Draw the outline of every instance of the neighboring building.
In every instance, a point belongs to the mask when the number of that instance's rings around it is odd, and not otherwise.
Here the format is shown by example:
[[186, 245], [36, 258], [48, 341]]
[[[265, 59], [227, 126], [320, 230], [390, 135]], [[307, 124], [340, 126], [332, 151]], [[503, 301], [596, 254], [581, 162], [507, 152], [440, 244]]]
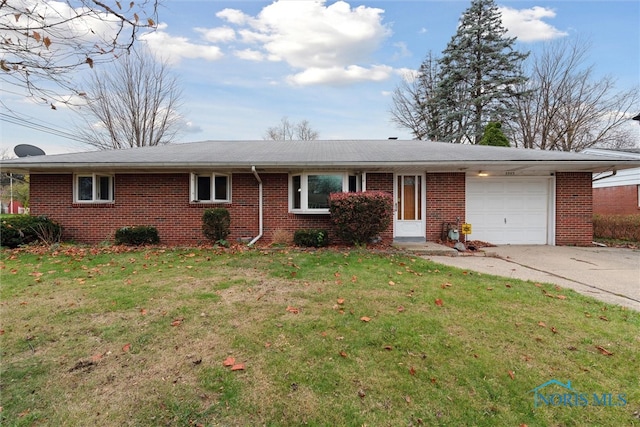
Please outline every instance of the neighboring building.
[[317, 141], [210, 141], [120, 150], [28, 157], [7, 161], [2, 165], [8, 172], [30, 173], [30, 208], [33, 215], [47, 215], [64, 226], [64, 238], [91, 244], [112, 239], [117, 228], [134, 225], [157, 226], [162, 243], [193, 245], [203, 241], [201, 216], [206, 208], [226, 207], [231, 213], [231, 238], [268, 242], [276, 232], [310, 228], [331, 228], [327, 199], [329, 192], [378, 190], [393, 194], [395, 206], [394, 222], [381, 237], [386, 243], [393, 240], [436, 241], [441, 239], [444, 223], [466, 222], [473, 226], [469, 239], [504, 244], [590, 245], [592, 241], [592, 174], [640, 167], [640, 160], [560, 152], [403, 140]]
[[[613, 172], [599, 173], [594, 174], [593, 179], [593, 211], [597, 214], [617, 214], [621, 215], [636, 214], [640, 214], [640, 168], [634, 168], [618, 171], [614, 174]], [[640, 149], [631, 149], [615, 150], [590, 148], [585, 150], [581, 153], [592, 155], [613, 157], [630, 160], [640, 160]]]

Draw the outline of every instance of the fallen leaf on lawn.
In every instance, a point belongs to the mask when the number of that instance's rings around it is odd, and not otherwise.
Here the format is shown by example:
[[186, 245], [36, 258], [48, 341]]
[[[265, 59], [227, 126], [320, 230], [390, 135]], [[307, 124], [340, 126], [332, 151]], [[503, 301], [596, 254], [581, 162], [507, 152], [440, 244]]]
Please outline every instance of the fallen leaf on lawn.
[[335, 272], [334, 275], [336, 277], [341, 277], [341, 273], [339, 272]]
[[266, 342], [265, 344], [265, 348], [270, 348], [272, 344], [270, 342]]
[[565, 300], [567, 297], [563, 295], [562, 295], [558, 295], [556, 296], [558, 299]]
[[171, 324], [171, 326], [177, 326], [181, 325], [182, 321], [182, 319], [174, 319]]
[[140, 311], [141, 315], [147, 315], [147, 310], [143, 308]]
[[539, 283], [538, 283], [533, 284], [537, 287], [541, 287], [542, 285]]
[[514, 372], [509, 370], [508, 373], [511, 379], [513, 380], [515, 376], [514, 377]]
[[405, 310], [406, 309], [402, 306], [398, 306], [397, 309], [398, 312], [404, 312]]
[[395, 284], [395, 282], [394, 281], [390, 281], [388, 282], [389, 286], [394, 286]]
[[368, 322], [372, 319], [366, 316], [364, 316], [359, 319], [364, 322]]
[[435, 384], [437, 381], [437, 379], [435, 378], [431, 378], [430, 380], [432, 384]]
[[299, 313], [299, 309], [295, 307], [291, 306], [287, 306], [286, 311], [294, 314], [298, 314]]
[[448, 282], [444, 283], [441, 286], [442, 289], [448, 288], [452, 286], [452, 284]]
[[337, 301], [337, 303], [341, 305], [344, 304], [345, 300], [344, 298], [338, 298]]
[[599, 319], [605, 321], [609, 321], [609, 319], [605, 316], [599, 316]]
[[540, 321], [538, 322], [538, 326], [545, 327], [546, 327], [546, 324], [544, 322]]
[[340, 354], [341, 357], [345, 358], [347, 357], [347, 353], [343, 351], [341, 351]]
[[407, 403], [411, 403], [411, 397], [407, 395], [406, 397], [405, 395], [405, 400]]
[[555, 327], [551, 327], [551, 331], [554, 333], [557, 333], [558, 332], [556, 328]]
[[601, 346], [596, 346], [596, 350], [597, 349], [604, 355], [608, 356], [612, 356], [614, 354], [603, 347]]
[[443, 306], [443, 302], [441, 298], [440, 300], [439, 298], [435, 300], [435, 304], [438, 306]]
[[97, 362], [102, 359], [103, 355], [99, 353], [95, 354], [91, 357], [92, 362]]
[[506, 286], [504, 287], [510, 288], [513, 286], [509, 283], [508, 283], [504, 285]]
[[235, 358], [234, 358], [230, 356], [223, 361], [223, 366], [227, 367], [232, 366], [235, 364]]
[[414, 367], [412, 365], [409, 370], [410, 375], [415, 375], [416, 373], [416, 371]]
[[235, 364], [232, 366], [231, 367], [231, 371], [234, 371], [245, 370], [245, 364], [243, 363], [238, 363], [240, 364]]
[[129, 343], [125, 344], [122, 348], [123, 353], [124, 352], [128, 352], [131, 348], [131, 344]]
[[357, 276], [353, 275], [351, 278], [351, 282], [354, 283], [357, 281]]
[[384, 349], [389, 351], [393, 349], [393, 347], [388, 345], [383, 347], [385, 348]]

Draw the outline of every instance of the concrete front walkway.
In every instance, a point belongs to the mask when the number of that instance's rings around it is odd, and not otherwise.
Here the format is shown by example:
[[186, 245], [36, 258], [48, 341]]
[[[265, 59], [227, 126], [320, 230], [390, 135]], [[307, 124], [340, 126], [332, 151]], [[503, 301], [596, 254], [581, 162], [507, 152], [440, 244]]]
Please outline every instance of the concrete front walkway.
[[398, 246], [438, 263], [483, 273], [512, 278], [554, 284], [568, 288], [608, 303], [620, 305], [640, 311], [640, 250], [616, 248], [589, 247], [508, 245], [484, 248], [474, 253], [460, 253], [445, 246], [429, 243], [419, 247], [414, 244], [399, 244]]

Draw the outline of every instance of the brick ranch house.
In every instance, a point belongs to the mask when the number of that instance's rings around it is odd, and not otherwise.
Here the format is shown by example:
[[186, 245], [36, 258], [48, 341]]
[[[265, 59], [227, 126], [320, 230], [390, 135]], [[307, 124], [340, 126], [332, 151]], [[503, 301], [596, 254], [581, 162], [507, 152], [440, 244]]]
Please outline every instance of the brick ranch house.
[[192, 245], [205, 241], [201, 230], [203, 210], [224, 206], [231, 214], [231, 239], [268, 243], [276, 232], [290, 232], [304, 228], [331, 228], [326, 195], [336, 191], [384, 191], [393, 195], [395, 210], [393, 223], [381, 237], [385, 240], [437, 241], [442, 237], [444, 224], [460, 221], [472, 224], [470, 239], [505, 244], [588, 245], [592, 243], [592, 174], [640, 166], [640, 161], [581, 154], [407, 140], [344, 140], [340, 141], [210, 141], [120, 150], [26, 157], [3, 162], [4, 171], [30, 174], [30, 206], [32, 215], [46, 215], [64, 226], [63, 238], [88, 243], [112, 240], [117, 229], [124, 226], [145, 225], [156, 226], [163, 244]]

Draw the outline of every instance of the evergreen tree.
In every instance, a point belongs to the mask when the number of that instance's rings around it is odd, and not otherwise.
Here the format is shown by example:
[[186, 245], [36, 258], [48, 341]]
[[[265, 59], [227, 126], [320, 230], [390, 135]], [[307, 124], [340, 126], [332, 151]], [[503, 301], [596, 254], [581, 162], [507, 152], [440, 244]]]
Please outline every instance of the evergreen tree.
[[485, 128], [484, 133], [482, 138], [479, 142], [479, 145], [499, 146], [506, 147], [510, 147], [509, 141], [501, 129], [501, 123], [497, 122], [489, 122]]
[[439, 108], [443, 118], [445, 132], [439, 132], [447, 142], [478, 144], [482, 136], [484, 124], [491, 118], [499, 118], [504, 121], [509, 118], [508, 100], [516, 94], [514, 88], [527, 80], [521, 71], [521, 63], [529, 54], [516, 51], [513, 46], [516, 39], [506, 37], [506, 29], [502, 26], [501, 15], [494, 0], [472, 0], [471, 5], [464, 13], [457, 31], [448, 44], [440, 60], [441, 69], [437, 96]]

